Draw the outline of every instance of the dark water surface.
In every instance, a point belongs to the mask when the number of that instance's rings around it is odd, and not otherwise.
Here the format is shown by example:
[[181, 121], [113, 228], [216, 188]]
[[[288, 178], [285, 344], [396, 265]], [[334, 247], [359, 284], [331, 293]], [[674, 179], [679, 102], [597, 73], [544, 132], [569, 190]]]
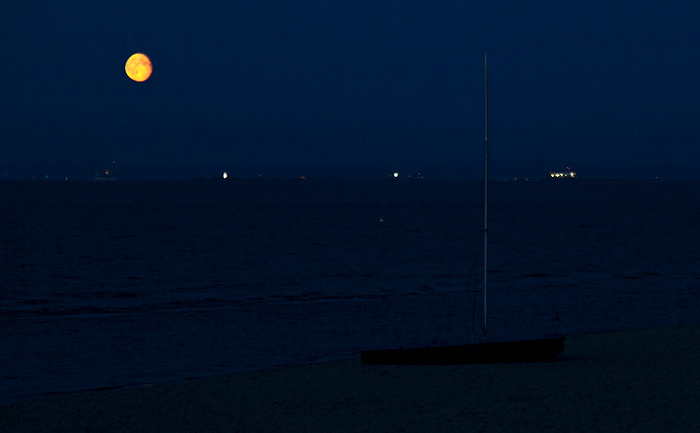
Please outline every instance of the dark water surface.
[[[471, 340], [473, 320], [480, 329], [483, 252], [483, 186], [478, 183], [240, 180], [227, 182], [0, 182], [0, 328], [0, 402], [85, 389], [131, 385], [355, 357], [361, 349], [403, 345], [450, 344]], [[495, 339], [524, 335], [547, 335], [561, 332], [553, 310], [554, 304], [568, 333], [578, 333], [698, 322], [700, 310], [700, 182], [641, 180], [586, 180], [575, 182], [491, 183], [489, 214], [490, 271], [489, 334]]]

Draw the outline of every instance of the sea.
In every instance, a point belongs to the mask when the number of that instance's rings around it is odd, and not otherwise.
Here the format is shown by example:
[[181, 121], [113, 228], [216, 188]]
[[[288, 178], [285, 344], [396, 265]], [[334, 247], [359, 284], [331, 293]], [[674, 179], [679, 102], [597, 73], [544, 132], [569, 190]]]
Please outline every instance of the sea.
[[366, 349], [443, 345], [481, 341], [485, 316], [490, 341], [692, 324], [700, 322], [700, 181], [663, 179], [588, 179], [529, 182], [490, 182], [488, 208], [488, 297], [484, 309], [484, 188], [481, 182], [326, 179], [247, 179], [158, 182], [2, 181], [0, 190], [0, 403], [85, 391], [140, 386], [353, 358]]

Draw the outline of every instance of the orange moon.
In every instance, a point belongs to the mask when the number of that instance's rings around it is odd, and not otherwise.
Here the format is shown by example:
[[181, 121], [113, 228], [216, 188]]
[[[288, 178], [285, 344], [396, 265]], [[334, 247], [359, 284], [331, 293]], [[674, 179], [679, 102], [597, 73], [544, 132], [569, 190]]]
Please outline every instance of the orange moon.
[[129, 57], [126, 63], [125, 68], [126, 73], [133, 81], [142, 82], [148, 79], [152, 72], [152, 65], [150, 60], [144, 53], [136, 53]]

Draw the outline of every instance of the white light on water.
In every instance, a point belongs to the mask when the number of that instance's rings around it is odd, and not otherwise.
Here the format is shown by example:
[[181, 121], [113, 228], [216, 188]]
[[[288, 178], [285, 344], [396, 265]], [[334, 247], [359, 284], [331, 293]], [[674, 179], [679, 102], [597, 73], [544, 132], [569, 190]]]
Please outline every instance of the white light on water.
[[222, 174], [223, 179], [227, 179], [228, 175], [227, 172], [223, 172], [223, 176]]
[[399, 174], [400, 173], [396, 172], [393, 174], [394, 178], [398, 178]]

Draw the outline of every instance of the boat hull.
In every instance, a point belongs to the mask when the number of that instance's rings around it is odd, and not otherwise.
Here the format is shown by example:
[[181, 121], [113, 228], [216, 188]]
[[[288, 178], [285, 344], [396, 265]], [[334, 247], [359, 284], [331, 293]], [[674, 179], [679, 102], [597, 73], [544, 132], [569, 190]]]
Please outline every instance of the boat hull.
[[370, 364], [404, 365], [447, 365], [499, 363], [534, 362], [549, 362], [557, 360], [564, 347], [565, 337], [555, 337], [542, 339], [460, 345], [419, 348], [408, 348], [366, 351], [361, 352], [361, 359], [363, 363]]

